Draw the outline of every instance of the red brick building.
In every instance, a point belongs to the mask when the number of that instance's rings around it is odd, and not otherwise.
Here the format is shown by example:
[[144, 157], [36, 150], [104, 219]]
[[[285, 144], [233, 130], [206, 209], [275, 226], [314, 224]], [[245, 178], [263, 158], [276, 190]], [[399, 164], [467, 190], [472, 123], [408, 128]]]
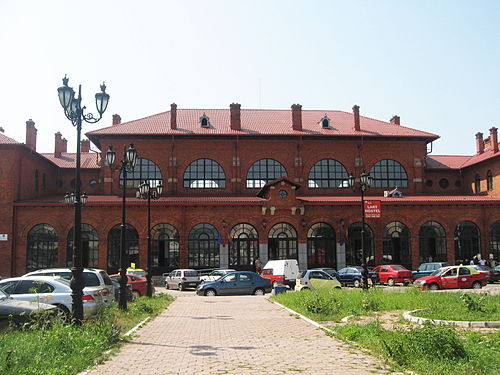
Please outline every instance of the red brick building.
[[[87, 133], [88, 140], [82, 141], [82, 190], [90, 197], [82, 212], [83, 264], [115, 271], [118, 267], [120, 237], [122, 176], [116, 166], [108, 167], [103, 156], [111, 144], [120, 159], [121, 150], [132, 142], [139, 153], [137, 165], [127, 180], [127, 260], [145, 268], [147, 260], [147, 202], [135, 196], [141, 180], [163, 181], [163, 195], [151, 203], [152, 249], [153, 273], [159, 274], [177, 267], [203, 268], [226, 267], [249, 270], [258, 255], [264, 263], [269, 259], [297, 258], [301, 268], [316, 266], [340, 267], [361, 263], [361, 198], [358, 179], [353, 189], [347, 183], [350, 173], [358, 178], [366, 170], [373, 178], [372, 186], [365, 194], [365, 200], [380, 202], [381, 218], [366, 218], [365, 243], [368, 264], [397, 263], [413, 268], [423, 261], [467, 262], [474, 256], [500, 259], [500, 157], [496, 127], [491, 128], [487, 139], [480, 132], [476, 136], [477, 154], [472, 156], [440, 156], [429, 154], [437, 135], [402, 126], [397, 115], [387, 122], [360, 116], [358, 106], [353, 106], [353, 112], [306, 110], [295, 104], [290, 110], [241, 110], [238, 103], [225, 110], [178, 109], [173, 103], [170, 111], [125, 123], [115, 114], [112, 126]], [[19, 275], [33, 269], [71, 264], [73, 214], [62, 197], [75, 186], [75, 154], [67, 152], [66, 140], [56, 133], [54, 153], [42, 154], [36, 151], [36, 130], [34, 121], [26, 122], [26, 143], [22, 144], [0, 133], [0, 276]], [[90, 151], [90, 141], [101, 151]]]

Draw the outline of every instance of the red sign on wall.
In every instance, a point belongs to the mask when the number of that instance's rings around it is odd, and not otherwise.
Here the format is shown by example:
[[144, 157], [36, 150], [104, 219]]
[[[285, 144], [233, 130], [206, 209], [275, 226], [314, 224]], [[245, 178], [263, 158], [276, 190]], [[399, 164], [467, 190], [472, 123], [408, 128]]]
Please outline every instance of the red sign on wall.
[[381, 201], [364, 201], [365, 217], [366, 218], [381, 218]]

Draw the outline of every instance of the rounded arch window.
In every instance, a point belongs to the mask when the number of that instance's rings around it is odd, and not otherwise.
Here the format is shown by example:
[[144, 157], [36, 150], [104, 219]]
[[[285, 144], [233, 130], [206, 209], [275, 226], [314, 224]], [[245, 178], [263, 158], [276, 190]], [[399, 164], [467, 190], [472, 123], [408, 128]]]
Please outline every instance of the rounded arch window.
[[38, 224], [30, 230], [27, 237], [26, 270], [28, 272], [43, 268], [47, 268], [56, 267], [58, 262], [58, 236], [56, 231], [50, 224]]
[[322, 159], [313, 165], [309, 173], [308, 184], [309, 188], [342, 188], [349, 187], [348, 182], [348, 174], [346, 169], [339, 161], [332, 159]]
[[297, 233], [294, 227], [287, 223], [278, 223], [270, 229], [268, 237], [268, 256], [270, 260], [287, 259], [298, 259], [298, 238]]
[[408, 177], [406, 172], [403, 166], [398, 162], [394, 160], [389, 159], [379, 160], [376, 164], [374, 164], [370, 171], [370, 176], [373, 178], [372, 187], [379, 188], [385, 188], [383, 187], [392, 188], [399, 187], [404, 188], [408, 186]]
[[489, 170], [488, 169], [486, 178], [487, 180], [487, 190], [493, 190], [494, 186], [493, 185], [493, 174], [491, 170]]
[[179, 251], [179, 235], [177, 229], [171, 225], [166, 223], [162, 223], [154, 226], [151, 230], [151, 250], [153, 274], [160, 274], [179, 267], [180, 262]]
[[199, 159], [192, 162], [186, 169], [184, 173], [184, 188], [193, 188], [210, 189], [225, 188], [225, 174], [223, 168], [215, 161], [211, 159]]
[[410, 233], [406, 225], [397, 221], [389, 223], [384, 229], [383, 240], [383, 260], [384, 264], [400, 264], [410, 269], [412, 265], [411, 259], [410, 242]]
[[481, 192], [481, 182], [479, 174], [476, 174], [474, 180], [474, 191], [476, 194]]
[[481, 250], [480, 241], [480, 233], [479, 229], [476, 224], [470, 221], [463, 221], [457, 225], [454, 236], [455, 242], [455, 255], [457, 264], [463, 263], [464, 264], [468, 264], [473, 257], [479, 254]]
[[193, 227], [190, 232], [188, 238], [188, 259], [189, 267], [196, 268], [206, 268], [219, 267], [220, 261], [220, 254], [218, 236], [219, 233], [213, 225], [206, 223], [200, 223]]
[[426, 262], [439, 261], [443, 262], [447, 261], [446, 244], [446, 236], [444, 228], [439, 222], [429, 221], [422, 225], [419, 231], [419, 239], [420, 261], [422, 263]]
[[[92, 226], [88, 224], [82, 224], [81, 231], [81, 251], [82, 267], [98, 267], [98, 249], [99, 241], [96, 229]], [[67, 266], [72, 268], [73, 264], [73, 260], [72, 259], [73, 255], [74, 227], [68, 232], [67, 243]]]
[[[137, 188], [144, 180], [148, 180], [150, 182], [150, 186], [154, 188], [157, 186], [159, 180], [162, 180], [161, 172], [158, 166], [152, 161], [148, 159], [144, 158], [137, 158], [136, 164], [132, 172], [127, 172], [126, 188]], [[120, 186], [123, 186], [123, 172], [125, 171], [121, 170], [120, 175]]]
[[325, 267], [336, 268], [336, 234], [334, 229], [327, 223], [320, 222], [312, 225], [309, 229], [307, 235], [307, 264], [308, 268], [319, 267]]
[[439, 180], [439, 184], [440, 188], [445, 189], [447, 189], [449, 185], [449, 182], [447, 178], [442, 178]]
[[491, 254], [493, 254], [493, 258], [497, 261], [500, 260], [500, 220], [497, 221], [492, 224], [489, 235], [490, 247]]
[[275, 160], [266, 158], [267, 159], [261, 159], [255, 162], [249, 169], [246, 179], [246, 184], [247, 188], [261, 188], [267, 183], [274, 180], [282, 177], [287, 176], [286, 170], [281, 163]]
[[229, 234], [229, 266], [236, 269], [253, 269], [254, 260], [259, 257], [259, 252], [258, 233], [255, 227], [247, 223], [239, 223], [232, 228]]
[[362, 222], [356, 222], [348, 226], [348, 237], [346, 249], [346, 259], [347, 265], [362, 265], [363, 254], [362, 250], [364, 246], [367, 265], [374, 266], [373, 243], [373, 232], [369, 225], [365, 224], [364, 228], [363, 245], [362, 244]]
[[[107, 256], [108, 272], [111, 273], [116, 273], [120, 267], [121, 232], [121, 225], [119, 224], [113, 227], [108, 234], [108, 252]], [[132, 225], [126, 223], [125, 230], [125, 250], [126, 258], [124, 262], [127, 267], [129, 267], [131, 263], [135, 263], [136, 267], [140, 268], [139, 259], [139, 239], [137, 231]]]

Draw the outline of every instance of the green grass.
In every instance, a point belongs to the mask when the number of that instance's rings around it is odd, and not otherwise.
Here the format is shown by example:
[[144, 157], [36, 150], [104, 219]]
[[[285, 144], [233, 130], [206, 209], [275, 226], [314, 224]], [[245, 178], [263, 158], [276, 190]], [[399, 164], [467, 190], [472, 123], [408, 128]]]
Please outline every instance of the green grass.
[[471, 293], [464, 294], [468, 300], [464, 301], [461, 293], [433, 293], [413, 288], [409, 288], [402, 292], [387, 291], [381, 288], [373, 288], [367, 292], [360, 289], [345, 289], [313, 292], [308, 290], [292, 293], [282, 293], [272, 297], [272, 299], [288, 307], [317, 321], [338, 321], [347, 315], [369, 315], [376, 311], [387, 311], [425, 309], [415, 315], [434, 319], [451, 320], [462, 320], [479, 321], [483, 320], [500, 321], [500, 295], [478, 295]]
[[36, 325], [19, 330], [10, 330], [6, 332], [0, 333], [0, 374], [5, 375], [72, 375], [82, 371], [95, 363], [104, 359], [102, 354], [111, 349], [118, 347], [123, 334], [148, 316], [156, 316], [173, 301], [172, 296], [164, 295], [157, 295], [152, 298], [142, 297], [135, 301], [128, 304], [129, 310], [123, 313], [116, 307], [106, 310], [98, 317], [88, 320], [81, 326], [74, 326], [58, 322], [49, 328]]

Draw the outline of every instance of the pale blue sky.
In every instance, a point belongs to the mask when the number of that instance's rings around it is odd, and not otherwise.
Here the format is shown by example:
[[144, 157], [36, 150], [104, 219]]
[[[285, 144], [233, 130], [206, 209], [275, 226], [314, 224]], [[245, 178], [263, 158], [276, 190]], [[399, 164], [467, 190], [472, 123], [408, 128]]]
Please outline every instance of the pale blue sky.
[[362, 115], [387, 121], [395, 114], [400, 115], [402, 125], [438, 134], [442, 138], [435, 142], [433, 154], [475, 154], [475, 132], [483, 132], [487, 137], [492, 126], [500, 126], [500, 1], [383, 1], [301, 1], [289, 0], [225, 1], [221, 0], [199, 1], [180, 0], [158, 1], [93, 0], [81, 1], [58, 0], [38, 1], [0, 0], [0, 44], [1, 48], [0, 91], [0, 124], [7, 135], [21, 142], [25, 142], [25, 121], [32, 117], [38, 129], [38, 152], [52, 152], [54, 148], [54, 133], [59, 131], [69, 140], [68, 151], [74, 152], [76, 132], [64, 115], [58, 101], [56, 89], [61, 85], [61, 78], [67, 74], [73, 87], [82, 84], [85, 104], [95, 113], [93, 96], [105, 80], [112, 100], [103, 120], [96, 125], [84, 127], [84, 132], [111, 125], [111, 115], [117, 113], [127, 121], [169, 110], [171, 102], [176, 102], [179, 108], [228, 108], [231, 102], [238, 102], [245, 108], [289, 109], [292, 103], [301, 103], [304, 109], [326, 109], [350, 111], [355, 103], [360, 106]]

